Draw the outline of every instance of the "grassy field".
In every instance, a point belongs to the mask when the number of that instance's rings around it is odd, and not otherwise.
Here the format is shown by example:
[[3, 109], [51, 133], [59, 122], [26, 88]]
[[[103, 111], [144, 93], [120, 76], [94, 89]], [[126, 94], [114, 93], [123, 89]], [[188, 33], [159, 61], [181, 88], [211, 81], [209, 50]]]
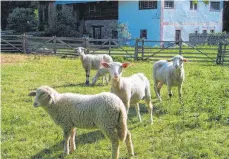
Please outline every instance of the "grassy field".
[[[151, 90], [154, 107], [154, 125], [149, 125], [149, 117], [144, 102], [141, 103], [141, 114], [144, 122], [140, 123], [139, 122], [134, 109], [130, 110], [128, 125], [131, 133], [134, 146], [135, 158], [143, 159], [160, 158], [219, 158], [226, 159], [229, 155], [229, 68], [224, 66], [218, 66], [212, 63], [186, 63], [184, 67], [186, 71], [186, 77], [183, 88], [183, 104], [179, 104], [178, 100], [177, 89], [173, 89], [174, 97], [170, 102], [167, 95], [166, 87], [162, 87], [162, 96], [163, 102], [159, 103], [153, 91], [153, 81], [151, 76], [152, 62], [134, 62], [134, 65], [126, 69], [122, 76], [128, 76], [134, 73], [141, 72], [145, 73], [150, 80], [151, 84]], [[57, 126], [54, 123], [43, 109], [33, 107], [33, 98], [27, 96], [30, 91], [35, 89], [42, 85], [49, 85], [61, 92], [72, 92], [84, 94], [95, 94], [100, 92], [109, 91], [110, 87], [101, 85], [101, 80], [95, 87], [84, 87], [85, 75], [79, 59], [71, 58], [62, 58], [54, 56], [32, 56], [1, 54], [1, 72], [2, 76], [1, 99], [2, 111], [1, 122], [1, 158], [6, 159], [11, 159], [40, 158], [44, 159], [57, 158], [64, 158], [68, 159], [75, 158], [110, 158], [111, 154], [111, 143], [97, 130], [89, 130], [77, 129], [76, 151], [72, 154], [67, 156], [63, 156], [63, 137], [62, 130]], [[127, 158], [127, 150], [123, 142], [120, 149], [120, 158]], [[94, 75], [95, 71], [90, 74]]]

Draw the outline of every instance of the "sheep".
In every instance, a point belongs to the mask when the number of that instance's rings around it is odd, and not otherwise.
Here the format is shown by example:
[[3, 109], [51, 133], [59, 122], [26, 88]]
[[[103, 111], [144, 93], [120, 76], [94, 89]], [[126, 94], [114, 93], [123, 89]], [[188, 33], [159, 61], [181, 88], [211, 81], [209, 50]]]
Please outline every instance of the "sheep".
[[100, 64], [102, 61], [107, 62], [113, 62], [113, 60], [111, 56], [105, 54], [101, 55], [97, 55], [87, 54], [87, 56], [84, 52], [85, 49], [83, 47], [79, 47], [74, 49], [76, 52], [78, 56], [79, 54], [81, 61], [82, 65], [85, 70], [86, 74], [86, 80], [85, 84], [88, 85], [89, 85], [90, 70], [92, 69], [93, 70], [98, 70], [101, 66], [101, 64]]
[[92, 81], [92, 85], [93, 85], [97, 82], [98, 78], [102, 76], [102, 83], [104, 83], [104, 77], [106, 81], [106, 83], [107, 85], [110, 80], [110, 74], [109, 76], [109, 80], [108, 77], [107, 78], [106, 74], [109, 74], [109, 70], [106, 68], [102, 67], [98, 69], [96, 74], [93, 78]]
[[146, 103], [148, 107], [148, 111], [150, 115], [150, 121], [151, 125], [153, 123], [152, 112], [153, 106], [151, 102], [150, 84], [149, 81], [146, 76], [142, 73], [138, 73], [128, 77], [122, 77], [122, 68], [126, 68], [131, 64], [127, 62], [126, 63], [114, 62], [110, 63], [104, 62], [100, 63], [106, 68], [108, 68], [111, 76], [111, 88], [110, 92], [111, 92], [117, 95], [123, 102], [128, 112], [130, 105], [135, 107], [137, 115], [141, 123], [141, 117], [139, 107], [139, 101], [144, 98]]
[[103, 132], [105, 136], [111, 140], [112, 144], [112, 159], [118, 159], [119, 153], [119, 140], [126, 142], [127, 149], [130, 156], [133, 156], [134, 154], [132, 142], [131, 135], [127, 127], [127, 117], [125, 107], [123, 103], [117, 96], [113, 94], [108, 92], [104, 92], [99, 94], [93, 95], [85, 95], [69, 93], [65, 93], [61, 94], [52, 88], [48, 86], [41, 86], [35, 91], [30, 92], [29, 96], [35, 96], [34, 107], [42, 106], [47, 112], [55, 122], [58, 125], [63, 129], [65, 142], [64, 143], [64, 152], [69, 155], [69, 143], [70, 145], [70, 154], [76, 149], [75, 143], [75, 139], [76, 131], [75, 127], [80, 128], [89, 128], [87, 129], [97, 128]]
[[154, 90], [158, 99], [161, 101], [162, 101], [161, 97], [160, 96], [160, 90], [163, 85], [163, 84], [167, 85], [168, 93], [171, 100], [172, 95], [172, 91], [171, 90], [172, 86], [177, 86], [178, 88], [178, 93], [180, 101], [181, 101], [181, 95], [182, 91], [181, 90], [184, 79], [185, 74], [183, 66], [183, 62], [187, 62], [187, 59], [184, 58], [180, 55], [176, 55], [170, 60], [160, 60], [156, 62], [153, 66], [153, 72], [154, 86]]

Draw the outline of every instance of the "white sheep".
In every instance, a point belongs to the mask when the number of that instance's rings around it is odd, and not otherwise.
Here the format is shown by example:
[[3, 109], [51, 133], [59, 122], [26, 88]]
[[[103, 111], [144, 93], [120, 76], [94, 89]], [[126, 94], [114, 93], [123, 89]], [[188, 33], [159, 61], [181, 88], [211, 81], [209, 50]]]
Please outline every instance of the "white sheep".
[[101, 62], [113, 62], [113, 60], [111, 56], [105, 54], [99, 55], [85, 54], [84, 51], [85, 49], [82, 47], [77, 47], [79, 48], [75, 48], [75, 50], [77, 54], [78, 56], [79, 54], [82, 64], [83, 68], [85, 69], [86, 75], [86, 80], [85, 84], [88, 85], [89, 85], [90, 70], [98, 70], [101, 66]]
[[153, 67], [153, 71], [154, 87], [155, 92], [160, 101], [162, 101], [161, 97], [160, 96], [160, 90], [163, 85], [163, 84], [167, 85], [168, 93], [171, 100], [172, 95], [172, 91], [171, 90], [172, 86], [177, 86], [178, 88], [178, 93], [180, 101], [181, 99], [181, 92], [182, 84], [184, 80], [184, 74], [185, 74], [183, 66], [183, 62], [184, 62], [188, 61], [180, 55], [176, 55], [170, 60], [160, 60], [155, 63]]
[[93, 78], [92, 81], [92, 85], [94, 85], [97, 81], [99, 78], [100, 77], [102, 77], [102, 83], [104, 83], [104, 78], [106, 80], [106, 84], [108, 84], [110, 80], [110, 74], [108, 79], [107, 74], [109, 74], [109, 70], [106, 68], [102, 67], [98, 69], [96, 74]]
[[117, 159], [119, 155], [119, 140], [125, 141], [129, 153], [132, 157], [134, 154], [133, 147], [130, 133], [127, 128], [127, 116], [124, 104], [118, 97], [111, 93], [102, 93], [94, 95], [83, 95], [79, 94], [67, 93], [60, 94], [55, 90], [48, 86], [42, 86], [36, 90], [30, 93], [29, 96], [35, 96], [34, 107], [42, 106], [48, 113], [55, 122], [57, 124], [63, 129], [65, 142], [64, 145], [64, 152], [69, 155], [69, 143], [70, 145], [70, 154], [76, 149], [75, 142], [75, 138], [76, 132], [75, 127], [82, 128], [97, 128], [103, 132], [112, 142], [112, 158]]
[[108, 68], [111, 76], [111, 92], [115, 94], [120, 97], [124, 104], [128, 112], [130, 106], [135, 106], [136, 112], [138, 117], [141, 123], [141, 117], [139, 108], [139, 104], [138, 104], [140, 100], [144, 99], [148, 107], [148, 109], [150, 116], [150, 120], [151, 124], [153, 123], [152, 112], [153, 106], [151, 102], [150, 84], [149, 81], [146, 76], [142, 73], [135, 74], [129, 77], [122, 77], [122, 69], [128, 67], [131, 63], [127, 63], [113, 62], [112, 63], [102, 62], [102, 65], [106, 68]]

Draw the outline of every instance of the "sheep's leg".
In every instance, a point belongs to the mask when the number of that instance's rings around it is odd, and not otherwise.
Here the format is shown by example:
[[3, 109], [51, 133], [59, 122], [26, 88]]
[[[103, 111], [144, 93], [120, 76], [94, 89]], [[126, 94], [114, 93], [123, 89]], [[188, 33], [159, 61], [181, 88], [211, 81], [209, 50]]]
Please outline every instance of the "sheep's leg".
[[140, 113], [139, 104], [138, 103], [136, 104], [135, 105], [136, 112], [140, 122], [142, 122], [142, 121]]
[[155, 79], [154, 86], [154, 90], [157, 97], [161, 102], [162, 100], [158, 91], [157, 85], [158, 87], [158, 83]]
[[88, 85], [89, 85], [89, 80], [90, 74], [90, 70], [85, 70], [86, 72], [86, 80], [85, 84]]
[[127, 148], [129, 156], [134, 156], [134, 151], [132, 142], [131, 135], [128, 129], [126, 140], [125, 141]]
[[64, 147], [64, 152], [65, 154], [69, 154], [69, 144], [70, 138], [71, 136], [69, 131], [65, 131], [64, 134], [64, 140], [65, 138]]
[[151, 101], [151, 97], [150, 96], [146, 96], [145, 100], [148, 107], [148, 111], [150, 116], [150, 123], [153, 124], [153, 114], [152, 116], [153, 109], [153, 105]]
[[111, 140], [112, 144], [112, 159], [118, 159], [119, 155], [119, 140], [117, 132], [114, 128], [104, 128], [103, 131], [104, 129], [105, 136], [106, 136]]
[[77, 129], [73, 128], [71, 133], [70, 146], [70, 153], [74, 153], [72, 152], [76, 149], [75, 140], [76, 130]]
[[160, 97], [160, 92], [161, 88], [163, 85], [164, 84], [160, 81], [157, 86], [157, 90]]
[[178, 92], [180, 103], [182, 100], [182, 85], [178, 85]]
[[106, 84], [110, 83], [109, 82], [109, 76], [108, 78], [106, 74], [105, 76]]
[[98, 75], [97, 73], [93, 78], [92, 81], [92, 85], [94, 85], [97, 81], [99, 76]]
[[129, 100], [124, 102], [123, 102], [126, 108], [127, 116], [128, 114], [128, 113], [130, 105], [130, 101]]
[[170, 101], [172, 96], [171, 85], [168, 84], [167, 90], [168, 88], [168, 94], [170, 98]]

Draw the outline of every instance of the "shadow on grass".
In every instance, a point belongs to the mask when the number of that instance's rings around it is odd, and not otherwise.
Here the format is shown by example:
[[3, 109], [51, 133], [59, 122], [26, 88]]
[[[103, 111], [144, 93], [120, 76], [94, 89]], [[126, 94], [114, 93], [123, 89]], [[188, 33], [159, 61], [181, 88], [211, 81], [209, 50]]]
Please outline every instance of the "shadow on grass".
[[[35, 159], [39, 159], [50, 158], [55, 159], [59, 158], [63, 158], [66, 156], [63, 154], [64, 148], [64, 140], [57, 143], [51, 147], [50, 148], [46, 148], [39, 152], [30, 158]], [[76, 150], [75, 150], [76, 152], [79, 145], [90, 144], [98, 141], [105, 138], [101, 131], [97, 130], [97, 131], [90, 132], [85, 134], [83, 134], [76, 136]], [[59, 153], [56, 153], [57, 152]]]

